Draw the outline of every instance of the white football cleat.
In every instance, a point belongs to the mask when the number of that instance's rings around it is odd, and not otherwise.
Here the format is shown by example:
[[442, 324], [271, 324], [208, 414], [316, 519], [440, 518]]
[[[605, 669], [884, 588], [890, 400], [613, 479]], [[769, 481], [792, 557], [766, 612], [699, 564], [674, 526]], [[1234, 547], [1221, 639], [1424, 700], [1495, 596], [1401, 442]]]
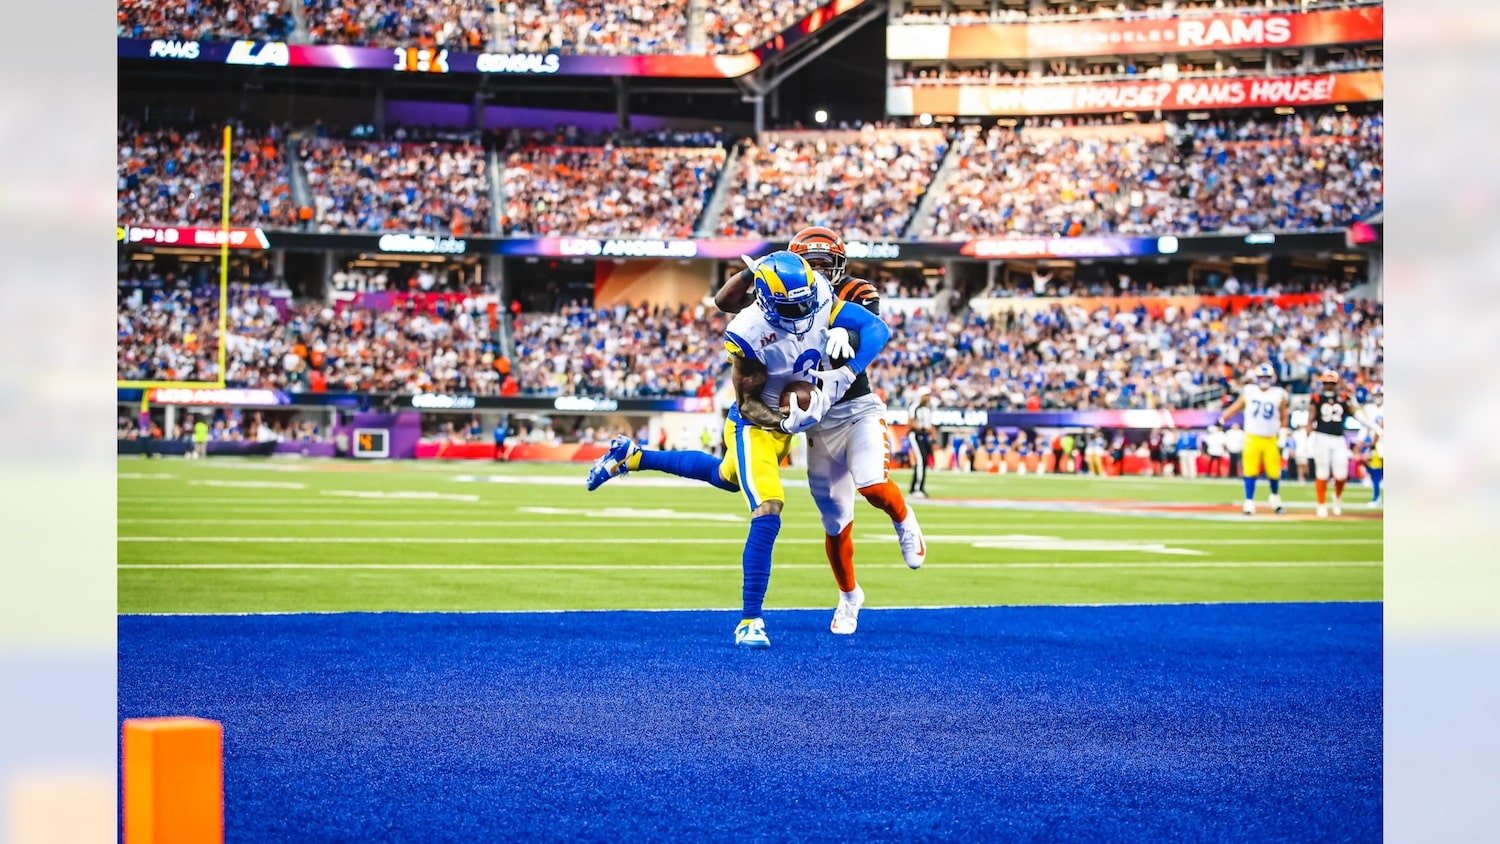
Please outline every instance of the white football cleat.
[[1318, 518], [1328, 518], [1328, 507], [1324, 504], [1318, 504], [1316, 510], [1316, 514]]
[[841, 592], [840, 599], [835, 611], [830, 627], [832, 633], [840, 635], [850, 635], [856, 631], [858, 614], [864, 602], [864, 594], [862, 589], [857, 585], [855, 590], [847, 596]]
[[914, 510], [908, 507], [908, 514], [902, 522], [893, 522], [905, 563], [913, 570], [921, 568], [925, 561], [926, 552], [924, 536], [915, 516]]
[[765, 630], [763, 619], [759, 618], [743, 619], [737, 626], [735, 630], [735, 644], [740, 647], [755, 649], [765, 649], [770, 647], [770, 642]]
[[1283, 514], [1285, 511], [1280, 496], [1277, 494], [1272, 494], [1269, 498], [1269, 503], [1273, 510], [1277, 514]]
[[1380, 498], [1376, 498], [1367, 503], [1367, 507], [1373, 509], [1378, 509], [1383, 507], [1383, 500]]
[[1331, 513], [1335, 516], [1340, 516], [1342, 513], [1341, 500], [1341, 496], [1335, 496], [1332, 501]]
[[1249, 516], [1255, 515], [1256, 509], [1255, 501], [1246, 499], [1243, 503], [1243, 511], [1244, 515]]

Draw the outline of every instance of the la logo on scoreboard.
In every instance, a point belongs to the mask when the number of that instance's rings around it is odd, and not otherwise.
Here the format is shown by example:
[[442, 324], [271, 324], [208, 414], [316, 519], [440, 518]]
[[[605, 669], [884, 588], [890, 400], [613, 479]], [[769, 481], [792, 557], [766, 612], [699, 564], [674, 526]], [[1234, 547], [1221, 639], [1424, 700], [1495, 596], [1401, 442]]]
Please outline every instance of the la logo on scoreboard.
[[249, 40], [238, 40], [232, 46], [224, 62], [231, 65], [270, 66], [287, 67], [290, 63], [290, 53], [286, 42], [270, 42], [260, 43]]

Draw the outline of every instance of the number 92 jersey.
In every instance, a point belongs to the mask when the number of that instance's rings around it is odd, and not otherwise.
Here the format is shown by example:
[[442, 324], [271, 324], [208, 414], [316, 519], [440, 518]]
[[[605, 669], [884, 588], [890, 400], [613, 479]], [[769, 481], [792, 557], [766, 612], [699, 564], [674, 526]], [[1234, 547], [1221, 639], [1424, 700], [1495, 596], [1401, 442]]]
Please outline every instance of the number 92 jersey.
[[740, 356], [760, 362], [769, 373], [760, 399], [771, 408], [779, 408], [781, 395], [789, 383], [796, 381], [812, 381], [811, 372], [820, 369], [836, 305], [843, 303], [831, 295], [826, 282], [819, 276], [815, 282], [819, 287], [819, 305], [811, 328], [804, 334], [798, 335], [782, 331], [768, 321], [760, 307], [754, 306], [744, 309], [731, 320], [725, 331], [725, 347], [730, 356]]
[[1347, 396], [1339, 393], [1331, 397], [1320, 393], [1315, 393], [1311, 400], [1310, 410], [1316, 431], [1321, 434], [1341, 437], [1345, 435], [1346, 419], [1350, 414], [1351, 404]]

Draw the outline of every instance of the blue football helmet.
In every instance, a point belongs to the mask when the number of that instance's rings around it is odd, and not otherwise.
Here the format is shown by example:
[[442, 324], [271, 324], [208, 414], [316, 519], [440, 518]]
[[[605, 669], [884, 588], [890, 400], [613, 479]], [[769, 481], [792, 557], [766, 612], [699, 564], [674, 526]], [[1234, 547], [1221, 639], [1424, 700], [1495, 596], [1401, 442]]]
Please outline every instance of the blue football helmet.
[[811, 329], [817, 312], [826, 301], [827, 287], [805, 258], [790, 251], [783, 250], [774, 252], [757, 262], [753, 273], [757, 302], [769, 323], [781, 331], [801, 335]]

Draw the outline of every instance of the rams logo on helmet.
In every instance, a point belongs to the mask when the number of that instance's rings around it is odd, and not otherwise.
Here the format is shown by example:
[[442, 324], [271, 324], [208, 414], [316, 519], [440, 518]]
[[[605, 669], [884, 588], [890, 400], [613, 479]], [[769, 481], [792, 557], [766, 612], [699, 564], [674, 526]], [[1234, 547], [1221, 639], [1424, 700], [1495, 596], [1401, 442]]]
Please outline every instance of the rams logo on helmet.
[[804, 257], [789, 251], [777, 251], [758, 261], [753, 271], [756, 299], [768, 322], [779, 330], [798, 335], [806, 333], [813, 325], [814, 316], [824, 299], [819, 277]]

